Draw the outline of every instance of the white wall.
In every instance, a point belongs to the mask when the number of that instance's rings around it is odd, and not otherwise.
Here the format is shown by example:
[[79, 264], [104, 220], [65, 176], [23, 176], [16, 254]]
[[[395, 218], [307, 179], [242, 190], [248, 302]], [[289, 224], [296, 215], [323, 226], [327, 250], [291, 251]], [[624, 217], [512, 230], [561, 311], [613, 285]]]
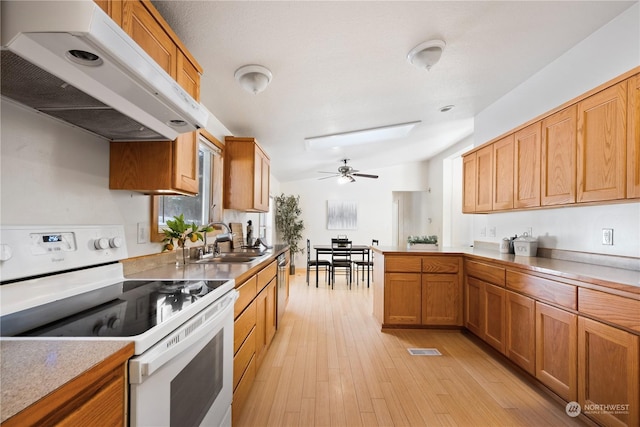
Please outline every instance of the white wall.
[[[636, 4], [587, 38], [509, 93], [475, 116], [475, 145], [480, 145], [625, 72], [640, 65], [640, 5]], [[640, 203], [634, 203], [587, 207], [573, 207], [483, 215], [474, 215], [473, 240], [498, 242], [501, 237], [522, 233], [529, 227], [533, 227], [533, 234], [540, 237], [540, 245], [545, 247], [596, 253], [640, 257]], [[614, 228], [614, 246], [601, 245], [601, 228]], [[488, 235], [494, 226], [497, 232], [495, 237]]]
[[[341, 234], [347, 234], [354, 244], [370, 244], [372, 239], [378, 239], [380, 245], [396, 244], [392, 240], [393, 191], [424, 191], [429, 187], [426, 178], [426, 165], [423, 161], [403, 165], [367, 171], [367, 173], [380, 175], [378, 179], [357, 178], [355, 183], [340, 185], [333, 179], [318, 180], [312, 179], [280, 183], [280, 190], [285, 194], [299, 195], [305, 229], [302, 236], [310, 239], [312, 244], [329, 244], [331, 238]], [[326, 216], [328, 200], [356, 201], [358, 205], [358, 230], [328, 230]], [[306, 255], [298, 255], [296, 262], [297, 267], [306, 265]]]

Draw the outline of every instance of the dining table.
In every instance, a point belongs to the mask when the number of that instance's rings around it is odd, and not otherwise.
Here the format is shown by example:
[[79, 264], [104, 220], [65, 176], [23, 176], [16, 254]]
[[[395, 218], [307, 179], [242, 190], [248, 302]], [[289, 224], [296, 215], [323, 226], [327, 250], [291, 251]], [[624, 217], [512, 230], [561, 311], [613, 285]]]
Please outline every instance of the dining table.
[[[352, 245], [350, 249], [351, 253], [361, 256], [362, 261], [367, 261], [367, 287], [369, 287], [370, 281], [370, 265], [369, 263], [371, 254], [369, 245]], [[348, 251], [350, 248], [333, 247], [333, 249], [331, 244], [327, 245], [321, 245], [314, 245], [313, 248], [316, 253], [316, 259], [320, 259], [319, 256], [320, 255], [332, 254], [332, 252]], [[318, 287], [318, 270], [316, 267], [316, 287]]]

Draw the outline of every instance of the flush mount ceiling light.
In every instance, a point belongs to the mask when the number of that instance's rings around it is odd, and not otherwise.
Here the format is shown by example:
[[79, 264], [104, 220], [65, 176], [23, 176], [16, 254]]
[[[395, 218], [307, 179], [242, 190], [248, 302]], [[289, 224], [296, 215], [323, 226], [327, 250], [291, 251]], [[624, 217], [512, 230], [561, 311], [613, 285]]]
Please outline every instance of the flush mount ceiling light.
[[379, 127], [333, 134], [307, 138], [305, 138], [306, 150], [338, 148], [348, 146], [369, 143], [392, 139], [400, 138], [406, 136], [418, 124], [422, 121], [415, 121]]
[[431, 40], [422, 43], [413, 48], [407, 55], [407, 60], [416, 67], [429, 70], [439, 61], [446, 44], [443, 40]]
[[242, 88], [250, 93], [257, 94], [265, 90], [272, 79], [272, 73], [265, 67], [258, 65], [247, 65], [240, 68], [235, 72], [234, 77]]
[[439, 111], [443, 113], [450, 111], [456, 107], [453, 105], [448, 105], [440, 108]]

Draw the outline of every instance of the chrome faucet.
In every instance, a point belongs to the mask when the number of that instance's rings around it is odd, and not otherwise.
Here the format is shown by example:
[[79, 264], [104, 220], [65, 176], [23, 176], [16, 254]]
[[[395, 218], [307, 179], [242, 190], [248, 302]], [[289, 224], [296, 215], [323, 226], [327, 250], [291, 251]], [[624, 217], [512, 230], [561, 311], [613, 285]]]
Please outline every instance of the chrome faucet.
[[[222, 222], [212, 222], [207, 225], [207, 227], [221, 226], [226, 229], [226, 233], [221, 233], [217, 234], [214, 238], [214, 244], [213, 255], [216, 256], [219, 251], [218, 246], [218, 242], [224, 242], [231, 241], [233, 236], [230, 227], [226, 224]], [[209, 253], [209, 247], [207, 244], [207, 234], [205, 231], [204, 236], [204, 248], [206, 253]]]

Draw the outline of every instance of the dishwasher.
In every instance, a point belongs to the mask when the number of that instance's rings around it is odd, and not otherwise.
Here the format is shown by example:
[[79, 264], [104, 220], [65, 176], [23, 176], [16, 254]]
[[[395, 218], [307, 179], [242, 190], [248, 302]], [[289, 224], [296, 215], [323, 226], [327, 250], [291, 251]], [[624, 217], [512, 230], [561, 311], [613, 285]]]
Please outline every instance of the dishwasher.
[[289, 265], [289, 261], [286, 253], [282, 253], [277, 258], [278, 267], [277, 276], [277, 308], [276, 306], [277, 317], [276, 328], [280, 329], [282, 319], [288, 298], [289, 284], [289, 271], [288, 273]]

